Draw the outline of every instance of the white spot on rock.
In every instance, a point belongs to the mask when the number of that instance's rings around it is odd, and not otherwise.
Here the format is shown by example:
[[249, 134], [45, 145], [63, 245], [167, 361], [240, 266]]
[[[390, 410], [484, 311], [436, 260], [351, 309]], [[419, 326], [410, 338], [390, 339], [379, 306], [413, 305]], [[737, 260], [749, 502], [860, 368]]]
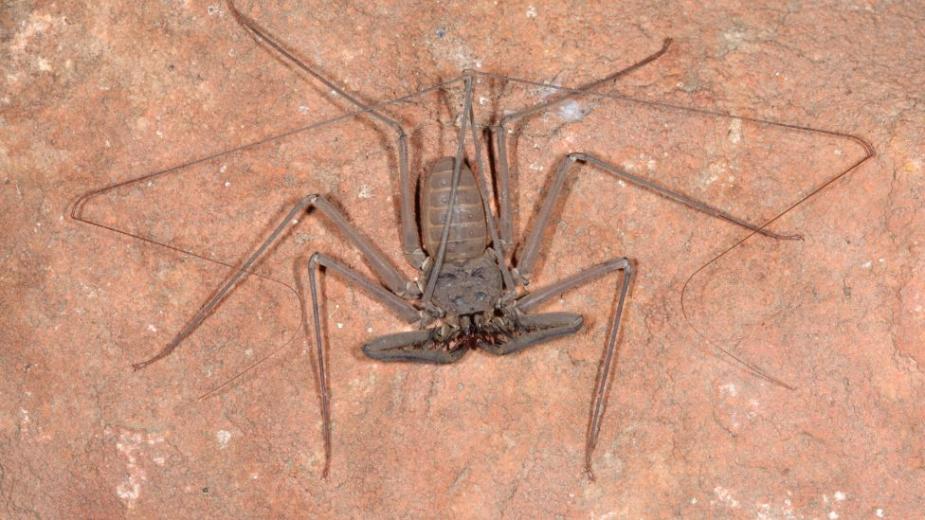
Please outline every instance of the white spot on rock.
[[526, 11], [526, 17], [529, 18], [536, 18], [538, 14], [536, 7], [532, 5], [529, 5]]
[[126, 431], [122, 431], [116, 444], [116, 448], [126, 459], [126, 468], [127, 476], [115, 488], [116, 495], [125, 502], [127, 508], [132, 509], [140, 495], [142, 483], [146, 480], [145, 472], [138, 462], [138, 454], [144, 444], [144, 439], [141, 433]]
[[737, 144], [741, 142], [742, 138], [742, 120], [738, 118], [734, 118], [730, 123], [728, 133], [728, 137], [729, 141], [733, 144]]
[[733, 508], [738, 508], [740, 504], [739, 501], [734, 498], [729, 490], [720, 486], [716, 486], [714, 489], [714, 493], [719, 501], [728, 507]]
[[226, 448], [230, 440], [231, 436], [231, 432], [224, 430], [220, 430], [216, 432], [216, 439], [219, 444], [220, 450]]
[[30, 412], [24, 408], [20, 408], [19, 412], [20, 418], [20, 430], [23, 432], [29, 432], [29, 424], [31, 423]]
[[366, 184], [362, 184], [358, 193], [358, 198], [363, 199], [368, 199], [372, 198], [373, 192], [370, 186]]
[[844, 501], [846, 498], [846, 493], [845, 493], [841, 491], [836, 491], [834, 494], [834, 499], [837, 501]]
[[134, 506], [134, 502], [140, 495], [140, 490], [141, 488], [140, 483], [134, 480], [133, 476], [130, 475], [128, 479], [119, 484], [116, 489], [117, 495], [128, 503], [128, 507], [130, 508]]
[[737, 28], [733, 28], [723, 33], [723, 37], [727, 42], [729, 48], [733, 50], [737, 49], [743, 42], [745, 38], [746, 34], [742, 29]]
[[578, 101], [570, 100], [565, 103], [559, 108], [558, 113], [561, 119], [571, 122], [580, 121], [586, 114], [586, 112]]

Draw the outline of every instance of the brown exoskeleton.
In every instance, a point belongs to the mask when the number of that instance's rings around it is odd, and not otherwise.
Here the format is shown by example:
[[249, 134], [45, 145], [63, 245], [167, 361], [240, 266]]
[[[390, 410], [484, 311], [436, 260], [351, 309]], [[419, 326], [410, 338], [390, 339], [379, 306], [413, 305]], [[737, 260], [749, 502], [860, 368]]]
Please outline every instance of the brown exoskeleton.
[[[281, 42], [229, 2], [228, 6], [240, 25], [284, 60], [304, 71], [361, 110], [394, 130], [398, 153], [400, 234], [404, 257], [421, 275], [412, 281], [396, 268], [377, 245], [350, 223], [340, 209], [320, 194], [306, 195], [160, 352], [133, 367], [140, 369], [171, 354], [214, 311], [296, 219], [309, 210], [319, 211], [359, 248], [378, 280], [374, 281], [336, 259], [321, 253], [314, 253], [308, 263], [315, 348], [319, 380], [325, 456], [324, 475], [328, 474], [331, 446], [331, 420], [328, 377], [317, 271], [321, 268], [336, 272], [417, 327], [413, 330], [377, 337], [363, 345], [363, 353], [376, 360], [444, 364], [459, 361], [468, 350], [479, 349], [497, 355], [511, 354], [555, 338], [575, 333], [582, 327], [582, 315], [564, 312], [532, 314], [533, 309], [554, 297], [619, 270], [623, 273], [593, 393], [585, 446], [584, 469], [591, 477], [592, 453], [600, 432], [624, 307], [636, 268], [630, 258], [618, 257], [587, 268], [567, 278], [527, 292], [527, 286], [542, 247], [542, 238], [569, 174], [576, 162], [590, 165], [626, 182], [698, 211], [768, 237], [791, 240], [798, 237], [777, 235], [765, 228], [780, 215], [758, 226], [710, 205], [629, 172], [588, 153], [570, 153], [561, 158], [537, 218], [518, 247], [514, 245], [507, 134], [516, 121], [562, 103], [650, 63], [666, 52], [672, 40], [666, 39], [660, 50], [631, 66], [559, 96], [506, 115], [491, 127], [494, 141], [498, 212], [493, 211], [473, 108], [473, 79], [490, 74], [469, 70], [457, 79], [466, 86], [454, 157], [443, 157], [432, 163], [419, 182], [419, 214], [416, 218], [406, 132], [398, 121], [353, 97], [292, 54]], [[103, 189], [82, 196], [71, 215], [82, 222], [81, 205]], [[463, 154], [467, 137], [476, 149], [470, 164]], [[837, 179], [873, 155], [868, 145], [868, 155], [831, 179]]]

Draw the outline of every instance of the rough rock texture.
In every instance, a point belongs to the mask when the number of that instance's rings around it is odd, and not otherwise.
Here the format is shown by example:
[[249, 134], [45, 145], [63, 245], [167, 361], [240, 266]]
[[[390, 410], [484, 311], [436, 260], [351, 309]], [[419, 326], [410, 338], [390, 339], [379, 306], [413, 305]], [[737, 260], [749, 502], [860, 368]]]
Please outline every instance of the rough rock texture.
[[[357, 252], [316, 215], [307, 216], [175, 355], [137, 373], [129, 367], [162, 347], [239, 261], [301, 195], [328, 193], [399, 265], [396, 152], [385, 129], [360, 116], [280, 137], [86, 199], [83, 217], [152, 242], [70, 219], [72, 205], [87, 192], [344, 114], [349, 105], [279, 62], [235, 23], [226, 6], [217, 1], [97, 2], [12, 0], [0, 7], [0, 469], [0, 516], [6, 518], [233, 517], [492, 518], [912, 518], [925, 510], [925, 208], [925, 33], [925, 10], [919, 2], [793, 2], [626, 3], [614, 8], [580, 2], [384, 2], [361, 6], [268, 2], [240, 6], [323, 72], [368, 100], [389, 100], [452, 78], [467, 68], [573, 87], [655, 52], [666, 35], [675, 40], [665, 57], [601, 91], [854, 134], [869, 140], [879, 154], [770, 225], [776, 231], [801, 233], [803, 242], [752, 237], [700, 271], [696, 271], [749, 233], [621, 183], [590, 167], [579, 167], [533, 283], [546, 284], [587, 264], [623, 254], [636, 259], [640, 275], [633, 288], [592, 481], [580, 472], [586, 416], [619, 275], [564, 296], [546, 309], [574, 309], [587, 317], [583, 332], [506, 359], [475, 352], [449, 367], [376, 364], [360, 353], [363, 340], [407, 327], [368, 297], [331, 275], [324, 280], [334, 419], [333, 462], [329, 480], [320, 479], [323, 458], [312, 343], [304, 339], [298, 293], [304, 289], [306, 258], [320, 249], [368, 272]], [[556, 160], [569, 151], [588, 151], [755, 222], [766, 222], [864, 155], [861, 145], [844, 137], [614, 97], [589, 96], [525, 121], [515, 136], [517, 232], [527, 228]], [[457, 84], [385, 109], [409, 124], [414, 173], [451, 149], [461, 88]], [[480, 122], [557, 93], [552, 89], [482, 78], [476, 94]], [[790, 390], [753, 375], [717, 351], [724, 348], [792, 386]]]

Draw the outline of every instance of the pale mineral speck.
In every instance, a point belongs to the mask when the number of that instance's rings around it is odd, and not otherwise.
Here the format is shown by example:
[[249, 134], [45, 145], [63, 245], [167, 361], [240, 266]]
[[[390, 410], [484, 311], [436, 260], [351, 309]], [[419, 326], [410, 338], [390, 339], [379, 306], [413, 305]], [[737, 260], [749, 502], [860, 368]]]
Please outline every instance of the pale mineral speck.
[[230, 440], [231, 436], [231, 432], [224, 430], [220, 430], [216, 432], [216, 439], [219, 444], [220, 450], [226, 448]]
[[839, 517], [838, 513], [834, 511], [830, 511], [827, 516], [831, 520], [837, 520]]
[[335, 324], [338, 329], [342, 329], [344, 328], [344, 324], [339, 322]]
[[738, 508], [740, 504], [738, 500], [733, 497], [731, 491], [727, 489], [717, 485], [714, 489], [714, 493], [721, 503], [731, 508]]
[[847, 496], [845, 492], [840, 491], [836, 491], [834, 494], [834, 499], [837, 501], [843, 501], [845, 500]]
[[126, 459], [126, 478], [116, 486], [115, 491], [118, 497], [123, 500], [128, 508], [132, 509], [140, 495], [141, 487], [142, 482], [146, 480], [145, 470], [138, 464], [136, 453], [140, 451], [144, 440], [141, 433], [123, 430], [120, 434], [118, 443], [116, 441], [116, 448]]
[[559, 108], [558, 113], [561, 119], [571, 122], [580, 121], [586, 114], [586, 112], [578, 101], [571, 100], [566, 102]]
[[128, 507], [130, 508], [134, 506], [134, 502], [139, 497], [141, 488], [140, 483], [130, 476], [128, 480], [119, 484], [116, 489], [117, 496], [128, 502]]
[[723, 33], [723, 37], [726, 41], [729, 49], [734, 50], [738, 48], [742, 43], [745, 39], [746, 35], [745, 31], [739, 28], [733, 28], [728, 30]]
[[720, 391], [721, 395], [728, 395], [733, 397], [737, 396], [738, 390], [734, 383], [727, 383], [720, 386]]
[[879, 518], [884, 518], [884, 510], [881, 508], [877, 508], [875, 511], [875, 515]]
[[368, 199], [372, 198], [373, 192], [372, 188], [366, 184], [361, 184], [358, 194], [358, 198], [363, 199]]
[[150, 332], [155, 333], [159, 330], [157, 328], [154, 324], [150, 324], [150, 322], [147, 326], [147, 330]]
[[529, 18], [536, 18], [538, 14], [536, 7], [532, 5], [529, 5], [526, 11], [526, 17]]
[[741, 142], [742, 138], [742, 119], [736, 118], [730, 122], [728, 132], [728, 137], [729, 141], [733, 144], [737, 144]]

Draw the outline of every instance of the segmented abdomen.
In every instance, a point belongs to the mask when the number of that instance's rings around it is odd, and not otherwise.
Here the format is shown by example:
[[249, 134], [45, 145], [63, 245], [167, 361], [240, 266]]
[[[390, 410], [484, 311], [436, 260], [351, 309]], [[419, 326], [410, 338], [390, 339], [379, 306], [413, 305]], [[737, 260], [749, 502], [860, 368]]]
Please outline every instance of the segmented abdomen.
[[[473, 173], [464, 162], [461, 168], [453, 219], [450, 226], [445, 261], [457, 263], [480, 256], [484, 252], [489, 240], [484, 212], [479, 192]], [[451, 185], [454, 159], [450, 157], [445, 157], [436, 162], [421, 183], [421, 228], [425, 250], [431, 257], [436, 257], [442, 235], [444, 225], [449, 214]]]

